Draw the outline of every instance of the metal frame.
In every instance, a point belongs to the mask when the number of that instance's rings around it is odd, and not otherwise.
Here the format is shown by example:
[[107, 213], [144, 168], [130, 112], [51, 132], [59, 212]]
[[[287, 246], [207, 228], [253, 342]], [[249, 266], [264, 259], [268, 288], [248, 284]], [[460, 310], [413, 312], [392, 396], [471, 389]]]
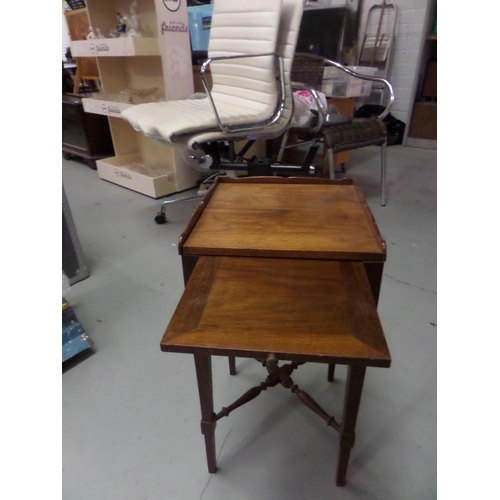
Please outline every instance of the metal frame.
[[[334, 66], [350, 75], [361, 79], [383, 83], [385, 87], [385, 90], [384, 94], [389, 93], [388, 103], [386, 105], [383, 112], [376, 117], [380, 120], [383, 120], [388, 114], [395, 100], [393, 88], [390, 82], [384, 78], [360, 74], [345, 67], [338, 63], [331, 60], [325, 59], [324, 61], [326, 65]], [[387, 199], [386, 180], [387, 138], [381, 146], [381, 205], [385, 207]], [[330, 178], [335, 178], [333, 163], [333, 155], [330, 149], [328, 151], [328, 157], [330, 172]]]
[[[381, 77], [379, 77], [364, 75], [349, 69], [334, 61], [310, 54], [306, 54], [312, 58], [321, 59], [325, 65], [333, 66], [354, 77], [367, 80], [383, 83], [389, 93], [389, 101], [384, 110], [377, 118], [382, 120], [388, 113], [394, 101], [394, 93], [393, 88], [389, 81]], [[327, 110], [324, 109], [317, 92], [313, 87], [307, 84], [296, 82], [292, 82], [292, 88], [307, 90], [311, 93], [316, 103], [318, 110], [318, 123], [309, 131], [313, 134], [318, 133], [323, 126], [327, 115]], [[286, 148], [299, 145], [311, 144], [311, 141], [305, 141], [288, 146], [286, 144], [288, 137], [288, 131], [284, 134], [277, 161], [280, 162]]]
[[[208, 58], [203, 64], [200, 69], [200, 74], [203, 86], [206, 92], [216, 119], [220, 131], [228, 134], [247, 131], [259, 131], [274, 124], [280, 118], [286, 103], [286, 96], [284, 76], [284, 65], [282, 57], [275, 53], [262, 53], [260, 54], [255, 54], [231, 56], [224, 56]], [[262, 122], [255, 122], [230, 126], [223, 125], [219, 115], [209, 87], [205, 78], [205, 72], [209, 64], [213, 61], [238, 59], [256, 57], [263, 57], [265, 56], [273, 56], [274, 58], [278, 95], [277, 104], [275, 110], [271, 116]], [[171, 133], [169, 137], [171, 142], [176, 142], [178, 138], [177, 133]], [[208, 128], [200, 132], [205, 132], [218, 130], [214, 128]]]
[[[389, 23], [391, 31], [389, 38], [389, 42], [385, 67], [384, 70], [384, 77], [387, 77], [390, 73], [392, 65], [392, 59], [393, 45], [398, 13], [397, 6], [393, 3], [387, 3], [384, 5], [378, 4], [372, 5], [368, 12], [364, 33], [362, 42], [357, 60], [357, 64], [361, 66], [361, 62], [365, 62], [367, 60], [361, 59], [368, 36], [368, 32], [371, 16], [379, 9], [383, 15], [382, 9], [387, 12], [392, 11], [394, 16], [393, 22]], [[374, 47], [375, 52], [378, 47]]]
[[389, 94], [388, 104], [386, 105], [384, 110], [377, 118], [381, 120], [386, 117], [395, 100], [393, 88], [389, 81], [382, 77], [373, 76], [365, 75], [361, 74], [349, 69], [334, 61], [328, 59], [324, 59], [324, 64], [330, 66], [334, 66], [337, 68], [354, 77], [366, 80], [382, 83], [384, 84]]
[[[267, 53], [238, 56], [225, 56], [210, 58], [205, 61], [200, 70], [203, 85], [206, 91], [221, 131], [227, 133], [262, 129], [276, 122], [281, 115], [285, 105], [286, 91], [285, 87], [283, 61], [281, 57], [275, 53]], [[263, 56], [274, 56], [277, 74], [278, 96], [277, 106], [272, 116], [263, 122], [248, 124], [244, 126], [238, 125], [231, 127], [222, 124], [213, 99], [204, 76], [206, 69], [212, 61]], [[255, 168], [286, 175], [296, 175], [300, 173], [307, 175], [314, 174], [314, 168], [311, 168], [310, 164], [318, 151], [321, 139], [315, 138], [310, 141], [302, 141], [300, 145], [311, 144], [302, 165], [289, 165], [281, 164], [288, 136], [288, 129], [283, 138], [278, 155], [277, 163], [263, 162], [260, 166], [258, 162], [242, 163], [242, 153], [235, 160], [234, 151], [231, 147], [230, 162], [221, 161], [218, 141], [214, 141], [200, 145], [205, 154], [198, 161], [207, 165], [207, 170], [230, 171], [248, 171]], [[383, 119], [388, 113], [394, 101], [394, 94], [392, 86], [387, 80], [381, 77], [374, 77], [358, 73], [349, 69], [334, 61], [318, 56], [311, 55], [311, 57], [317, 57], [323, 60], [324, 64], [334, 66], [352, 76], [363, 79], [382, 83], [386, 86], [389, 93], [389, 102], [378, 118]], [[291, 88], [308, 90], [315, 100], [318, 110], [318, 123], [311, 129], [311, 133], [318, 133], [324, 125], [327, 112], [324, 108], [317, 91], [310, 85], [298, 82], [291, 82]], [[167, 222], [166, 215], [166, 206], [175, 203], [201, 200], [203, 196], [195, 196], [183, 199], [167, 200], [162, 203], [161, 209], [155, 217], [155, 221], [160, 224]], [[386, 188], [385, 184], [386, 172], [386, 142], [382, 147], [381, 181], [382, 185], [382, 205], [386, 205]], [[330, 168], [330, 177], [334, 179], [333, 156], [329, 150], [327, 154]], [[293, 110], [293, 95], [291, 104]]]
[[[391, 32], [389, 38], [389, 44], [384, 68], [379, 68], [377, 69], [383, 72], [382, 77], [388, 78], [392, 70], [392, 63], [394, 48], [394, 39], [396, 26], [397, 22], [398, 12], [397, 6], [393, 3], [387, 3], [383, 6], [381, 4], [374, 5], [369, 9], [368, 13], [362, 42], [357, 60], [357, 65], [362, 65], [362, 62], [367, 62], [361, 59], [363, 51], [368, 35], [368, 29], [371, 17], [377, 10], [381, 10], [381, 15], [383, 15], [382, 9], [393, 12], [394, 17], [391, 28]], [[386, 99], [385, 90], [383, 90], [381, 97], [382, 101]], [[374, 47], [375, 52], [378, 47]]]
[[[266, 167], [269, 171], [285, 174], [295, 175], [300, 172], [307, 175], [311, 174], [311, 169], [310, 165], [319, 147], [321, 139], [315, 138], [310, 141], [305, 141], [300, 143], [301, 145], [310, 144], [311, 146], [302, 165], [284, 165], [280, 163], [285, 149], [288, 136], [288, 131], [286, 131], [278, 154], [278, 163], [274, 164], [268, 163], [262, 166], [265, 171]], [[310, 55], [310, 57], [321, 59], [325, 65], [333, 66], [354, 77], [366, 80], [382, 83], [386, 88], [389, 95], [388, 102], [383, 111], [377, 118], [381, 120], [386, 117], [394, 102], [394, 93], [393, 88], [389, 81], [381, 77], [364, 75], [349, 69], [338, 63], [320, 56]], [[203, 148], [206, 154], [201, 159], [207, 163], [208, 169], [215, 170], [231, 170], [238, 171], [251, 169], [249, 164], [234, 161], [226, 162], [220, 160], [220, 156], [216, 141], [215, 141]], [[318, 122], [311, 130], [312, 133], [318, 133], [325, 122], [326, 112], [322, 104], [317, 91], [310, 85], [298, 82], [291, 82], [292, 88], [308, 90], [312, 95], [317, 105], [318, 111]], [[382, 145], [383, 149], [382, 156], [382, 205], [386, 204], [386, 191], [385, 187], [386, 165], [385, 163], [386, 157], [384, 145]], [[221, 121], [217, 114], [217, 121]], [[215, 105], [213, 105], [215, 114], [216, 112]], [[210, 60], [207, 60], [206, 68]], [[330, 165], [330, 173], [332, 169]]]
[[161, 207], [160, 212], [158, 212], [155, 218], [155, 222], [158, 224], [165, 224], [168, 220], [166, 216], [166, 209], [168, 205], [175, 203], [187, 202], [191, 201], [200, 200], [203, 198], [203, 195], [199, 195], [197, 196], [163, 201]]
[[[382, 83], [384, 86], [384, 95], [388, 94], [387, 104], [382, 112], [376, 118], [383, 120], [388, 114], [395, 100], [393, 87], [389, 81], [382, 77], [364, 75], [345, 67], [339, 63], [321, 56], [307, 54], [309, 57], [322, 60], [325, 66], [333, 66], [355, 78]], [[312, 86], [300, 83], [292, 82], [292, 88], [309, 90], [315, 101], [318, 109], [318, 122], [315, 127], [310, 129], [311, 134], [318, 133], [323, 125], [327, 116], [327, 112], [322, 105], [317, 92]], [[381, 157], [381, 205], [386, 206], [386, 157], [387, 139], [381, 146], [382, 150]], [[308, 153], [308, 157], [317, 151], [317, 142], [321, 139], [314, 139], [311, 141], [304, 141], [287, 146], [286, 143], [288, 139], [288, 130], [284, 136], [281, 144], [278, 156], [278, 161], [281, 161], [286, 148], [299, 145], [312, 144]], [[327, 156], [330, 178], [334, 180], [335, 174], [332, 150], [328, 149]]]

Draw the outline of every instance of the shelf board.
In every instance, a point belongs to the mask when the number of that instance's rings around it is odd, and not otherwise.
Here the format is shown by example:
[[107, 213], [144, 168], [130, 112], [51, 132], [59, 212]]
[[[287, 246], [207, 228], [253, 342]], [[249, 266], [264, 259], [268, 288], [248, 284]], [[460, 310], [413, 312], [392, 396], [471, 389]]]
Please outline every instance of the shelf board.
[[97, 161], [97, 166], [98, 174], [100, 178], [146, 195], [155, 199], [177, 191], [176, 173], [172, 172], [172, 168], [166, 165], [163, 167], [149, 167], [143, 163], [139, 152], [118, 156], [112, 157]]
[[437, 41], [437, 35], [429, 35], [427, 38], [427, 40], [432, 40]]
[[102, 115], [115, 117], [122, 118], [121, 113], [126, 109], [135, 105], [133, 104], [113, 101], [109, 101], [90, 98], [83, 98], [82, 101], [83, 107], [85, 112]]
[[71, 52], [73, 57], [119, 57], [142, 56], [160, 56], [160, 50], [158, 38], [132, 37], [123, 37], [121, 38], [95, 39], [91, 40], [70, 41], [70, 46]]

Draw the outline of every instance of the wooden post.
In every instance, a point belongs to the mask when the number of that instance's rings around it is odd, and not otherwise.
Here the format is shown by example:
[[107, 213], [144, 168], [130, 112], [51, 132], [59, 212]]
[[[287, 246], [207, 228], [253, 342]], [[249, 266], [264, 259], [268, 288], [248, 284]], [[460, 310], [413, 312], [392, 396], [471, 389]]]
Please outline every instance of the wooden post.
[[349, 366], [348, 371], [343, 414], [343, 418], [340, 431], [340, 442], [337, 466], [337, 471], [336, 482], [337, 486], [344, 486], [346, 481], [346, 474], [351, 450], [354, 445], [355, 437], [355, 429], [360, 401], [366, 369], [366, 366]]
[[229, 363], [229, 367], [230, 375], [236, 375], [236, 369], [235, 356], [228, 356]]
[[335, 367], [337, 365], [333, 364], [329, 364], [328, 367], [328, 374], [327, 378], [328, 382], [333, 382], [334, 379]]
[[217, 471], [216, 464], [215, 439], [215, 429], [216, 425], [215, 416], [213, 409], [213, 394], [212, 377], [211, 356], [206, 354], [194, 354], [200, 401], [202, 419], [201, 420], [201, 431], [204, 436], [205, 440], [208, 470], [211, 474]]

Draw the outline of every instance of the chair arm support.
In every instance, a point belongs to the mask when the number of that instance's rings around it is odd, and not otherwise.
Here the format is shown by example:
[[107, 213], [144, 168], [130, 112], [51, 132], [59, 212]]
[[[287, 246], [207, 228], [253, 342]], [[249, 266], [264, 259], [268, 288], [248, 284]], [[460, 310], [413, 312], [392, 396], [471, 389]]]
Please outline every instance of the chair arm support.
[[[203, 86], [207, 94], [216, 118], [220, 130], [224, 132], [237, 132], [261, 128], [271, 125], [279, 119], [284, 108], [285, 102], [284, 67], [282, 58], [276, 53], [262, 53], [256, 54], [212, 57], [205, 60], [200, 69], [200, 74]], [[274, 112], [269, 118], [262, 122], [245, 125], [227, 126], [223, 125], [221, 121], [213, 98], [205, 78], [205, 72], [210, 63], [214, 61], [259, 57], [265, 56], [273, 56], [275, 60], [275, 67], [277, 75], [278, 98], [276, 108]]]
[[338, 63], [328, 59], [324, 59], [324, 64], [328, 66], [333, 66], [354, 77], [366, 80], [379, 82], [384, 84], [384, 86], [388, 89], [389, 95], [388, 102], [384, 110], [377, 118], [381, 120], [388, 114], [391, 107], [395, 99], [394, 94], [393, 88], [389, 81], [381, 77], [379, 77], [364, 75], [349, 69]]
[[292, 90], [306, 90], [310, 92], [314, 99], [316, 103], [318, 111], [318, 121], [315, 127], [310, 131], [314, 133], [319, 132], [324, 124], [326, 111], [324, 108], [317, 91], [310, 85], [304, 83], [296, 82], [291, 82]]

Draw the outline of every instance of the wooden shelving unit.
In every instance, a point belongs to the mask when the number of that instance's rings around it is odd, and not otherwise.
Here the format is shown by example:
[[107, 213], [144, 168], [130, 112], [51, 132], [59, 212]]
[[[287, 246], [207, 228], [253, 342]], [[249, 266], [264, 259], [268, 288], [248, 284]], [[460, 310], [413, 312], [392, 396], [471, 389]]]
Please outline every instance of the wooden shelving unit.
[[[100, 178], [156, 198], [197, 186], [200, 174], [186, 164], [180, 151], [154, 141], [135, 131], [128, 122], [121, 118], [122, 111], [133, 104], [108, 100], [107, 96], [130, 90], [152, 90], [156, 99], [183, 99], [194, 92], [190, 52], [189, 32], [172, 32], [161, 28], [172, 24], [179, 26], [188, 24], [186, 4], [182, 3], [175, 13], [166, 8], [163, 0], [138, 0], [138, 15], [142, 37], [111, 38], [71, 41], [72, 55], [79, 57], [95, 56], [99, 69], [103, 98], [83, 98], [85, 112], [108, 116], [116, 156], [96, 161]], [[125, 16], [129, 15], [131, 0], [87, 0], [88, 24], [106, 36], [116, 27], [117, 11]], [[180, 75], [178, 66], [174, 66], [171, 51], [174, 46], [185, 62]]]

